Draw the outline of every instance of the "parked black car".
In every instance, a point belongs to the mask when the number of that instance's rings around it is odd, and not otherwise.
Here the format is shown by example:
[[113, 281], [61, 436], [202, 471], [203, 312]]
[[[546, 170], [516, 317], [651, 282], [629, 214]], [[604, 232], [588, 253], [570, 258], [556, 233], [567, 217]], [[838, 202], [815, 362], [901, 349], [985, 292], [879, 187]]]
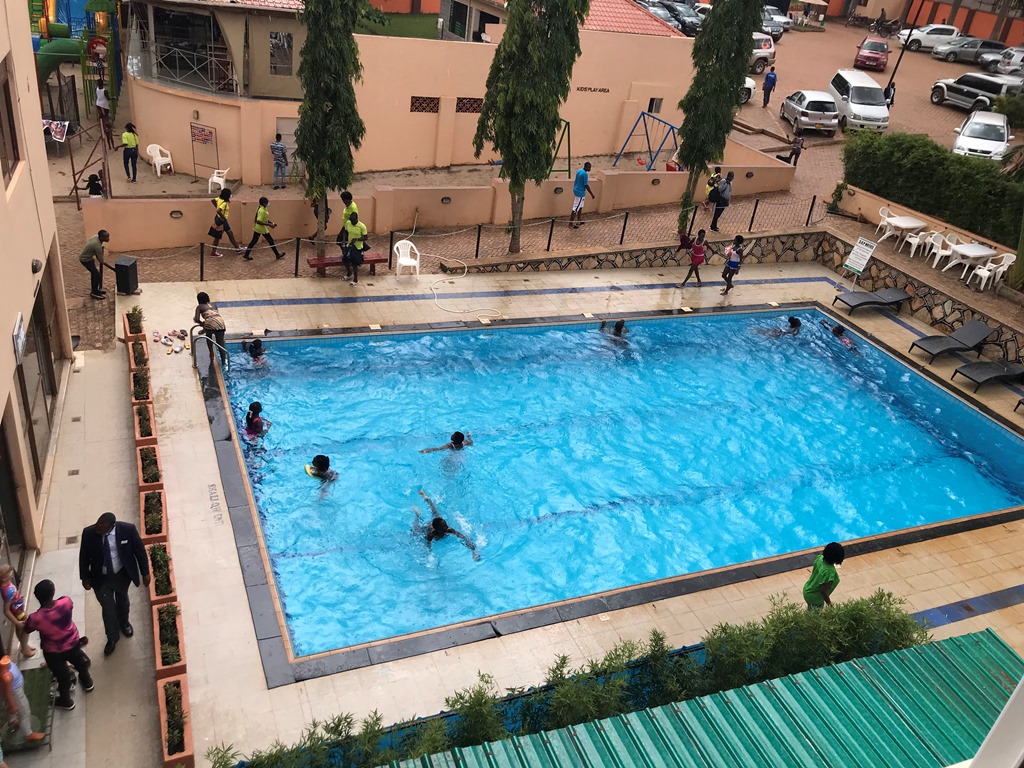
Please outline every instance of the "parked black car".
[[661, 4], [675, 19], [679, 23], [681, 31], [688, 36], [695, 36], [699, 30], [704, 19], [699, 15], [688, 5], [683, 2], [672, 2], [668, 0], [664, 0]]

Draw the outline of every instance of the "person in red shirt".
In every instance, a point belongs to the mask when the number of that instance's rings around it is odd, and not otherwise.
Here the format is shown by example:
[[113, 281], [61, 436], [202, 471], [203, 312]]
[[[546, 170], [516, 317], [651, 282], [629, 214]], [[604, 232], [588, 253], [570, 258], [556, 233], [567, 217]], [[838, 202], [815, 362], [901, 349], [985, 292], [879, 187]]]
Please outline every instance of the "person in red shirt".
[[68, 667], [69, 663], [76, 669], [84, 691], [93, 691], [94, 683], [89, 670], [90, 660], [82, 649], [83, 641], [73, 620], [73, 603], [70, 597], [64, 596], [54, 599], [55, 587], [52, 581], [44, 580], [35, 585], [34, 594], [40, 605], [39, 609], [27, 617], [23, 625], [26, 632], [39, 631], [40, 643], [47, 666], [58, 681], [58, 696], [55, 702], [57, 708], [71, 710], [75, 708], [75, 703], [71, 696], [72, 674]]

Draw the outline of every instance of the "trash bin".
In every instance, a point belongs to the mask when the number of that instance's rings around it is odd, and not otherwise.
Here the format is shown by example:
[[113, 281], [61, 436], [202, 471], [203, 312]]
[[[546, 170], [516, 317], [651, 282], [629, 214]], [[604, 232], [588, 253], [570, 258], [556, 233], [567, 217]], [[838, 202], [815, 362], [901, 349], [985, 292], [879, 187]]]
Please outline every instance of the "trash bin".
[[136, 259], [129, 257], [122, 257], [115, 260], [115, 274], [116, 290], [118, 294], [128, 295], [138, 292], [138, 285], [137, 264]]

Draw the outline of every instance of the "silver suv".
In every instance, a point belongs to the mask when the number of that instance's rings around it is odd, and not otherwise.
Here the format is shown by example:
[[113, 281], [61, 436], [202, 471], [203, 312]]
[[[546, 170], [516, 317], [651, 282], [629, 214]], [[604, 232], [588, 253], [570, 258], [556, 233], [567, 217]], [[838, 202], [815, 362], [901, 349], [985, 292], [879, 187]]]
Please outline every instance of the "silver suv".
[[753, 32], [752, 50], [750, 61], [750, 71], [755, 74], [760, 74], [764, 72], [767, 67], [775, 62], [775, 51], [774, 42], [771, 36], [757, 32]]
[[943, 79], [936, 82], [933, 86], [930, 99], [933, 104], [939, 105], [947, 102], [973, 111], [990, 109], [996, 97], [1019, 95], [1024, 85], [1024, 79], [1016, 76], [980, 73], [969, 73], [954, 79]]

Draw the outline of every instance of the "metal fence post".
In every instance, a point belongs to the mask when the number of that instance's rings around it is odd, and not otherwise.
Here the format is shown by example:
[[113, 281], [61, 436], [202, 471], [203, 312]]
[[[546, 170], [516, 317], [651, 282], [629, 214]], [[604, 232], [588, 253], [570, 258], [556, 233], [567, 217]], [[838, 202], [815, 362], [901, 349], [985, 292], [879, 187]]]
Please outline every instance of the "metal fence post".
[[294, 276], [298, 277], [299, 273], [300, 257], [301, 242], [302, 238], [298, 236], [295, 240], [295, 251], [294, 272]]
[[205, 243], [201, 242], [200, 245], [200, 274], [199, 279], [202, 283], [205, 279]]
[[699, 209], [699, 205], [694, 205], [688, 229], [688, 235], [692, 234], [695, 221]]
[[805, 227], [809, 226], [813, 213], [816, 202], [816, 194], [812, 198], [810, 206], [808, 211], [807, 218], [805, 223]]
[[477, 227], [476, 243], [475, 250], [475, 256], [474, 258], [478, 259], [479, 257], [480, 244], [482, 228], [482, 224], [478, 224]]
[[394, 241], [395, 231], [391, 229], [389, 236], [388, 264], [388, 269], [392, 271], [393, 267]]
[[759, 203], [759, 198], [754, 200], [755, 201], [751, 216], [750, 223], [748, 227], [748, 232], [752, 232], [757, 211]]
[[555, 224], [555, 218], [550, 219], [549, 234], [547, 244], [546, 251], [550, 253], [552, 241], [554, 228]]
[[619, 245], [623, 245], [625, 236], [629, 217], [629, 210], [625, 214], [623, 223], [620, 235]]

